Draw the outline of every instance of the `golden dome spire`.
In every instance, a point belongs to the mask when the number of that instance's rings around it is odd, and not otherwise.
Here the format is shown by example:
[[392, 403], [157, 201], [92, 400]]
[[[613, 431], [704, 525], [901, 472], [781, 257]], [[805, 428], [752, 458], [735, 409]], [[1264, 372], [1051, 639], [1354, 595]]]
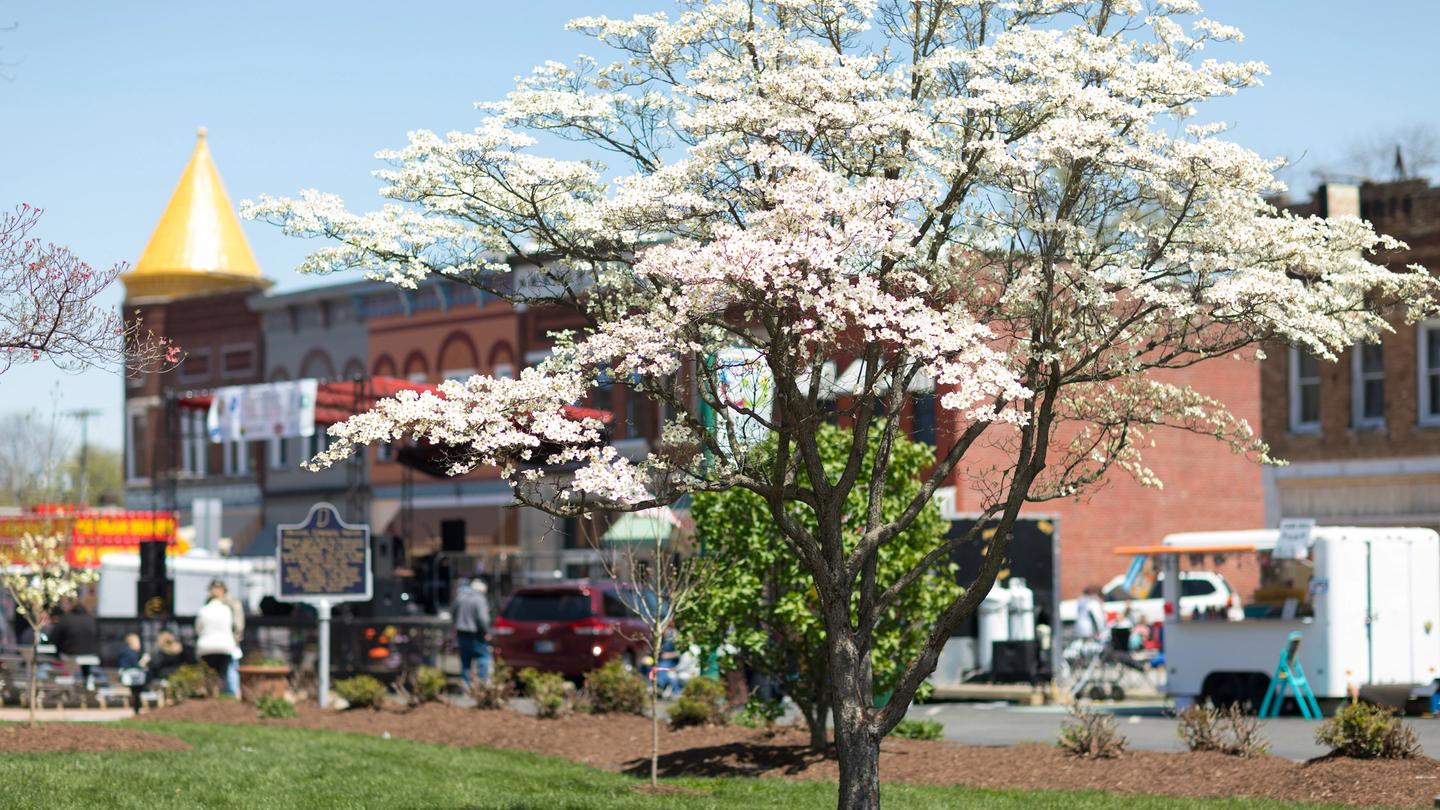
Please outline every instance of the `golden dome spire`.
[[126, 299], [172, 299], [250, 286], [268, 287], [270, 282], [263, 277], [212, 159], [206, 140], [207, 130], [202, 126], [198, 131], [196, 147], [159, 222], [138, 262], [122, 279], [127, 287]]

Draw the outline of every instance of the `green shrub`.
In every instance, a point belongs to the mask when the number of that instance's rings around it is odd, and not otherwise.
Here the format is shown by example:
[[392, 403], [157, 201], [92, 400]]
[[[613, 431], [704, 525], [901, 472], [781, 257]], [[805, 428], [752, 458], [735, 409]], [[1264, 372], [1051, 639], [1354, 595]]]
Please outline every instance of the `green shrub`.
[[1336, 712], [1335, 716], [1326, 720], [1316, 734], [1316, 743], [1331, 748], [1333, 754], [1344, 757], [1368, 759], [1375, 758], [1407, 759], [1417, 757], [1421, 752], [1419, 741], [1413, 729], [1396, 716], [1391, 708], [1356, 702], [1343, 707]]
[[727, 719], [726, 710], [727, 693], [725, 685], [716, 679], [704, 676], [693, 678], [686, 683], [679, 697], [669, 711], [669, 718], [672, 726], [676, 728], [693, 725], [724, 725]]
[[166, 677], [164, 691], [166, 700], [173, 703], [179, 703], [191, 698], [207, 698], [215, 696], [219, 691], [221, 683], [219, 676], [204, 663], [194, 663], [181, 665]]
[[527, 694], [534, 701], [536, 716], [543, 719], [552, 719], [568, 714], [572, 706], [569, 683], [560, 674], [551, 672], [541, 672], [533, 668], [526, 668], [519, 673], [519, 679]]
[[1259, 719], [1250, 715], [1238, 704], [1232, 704], [1224, 709], [1218, 709], [1208, 705], [1195, 704], [1178, 714], [1177, 732], [1190, 751], [1213, 751], [1241, 757], [1261, 756], [1268, 752], [1270, 745], [1261, 733]]
[[259, 697], [256, 704], [260, 718], [275, 719], [297, 717], [297, 712], [295, 706], [285, 698], [268, 695]]
[[916, 720], [906, 719], [899, 722], [890, 733], [891, 736], [904, 739], [925, 740], [943, 740], [943, 726], [940, 722], [932, 720]]
[[776, 723], [784, 714], [785, 708], [782, 701], [768, 701], [752, 696], [734, 719], [735, 724], [746, 728], [767, 729], [773, 729]]
[[1076, 756], [1087, 758], [1115, 758], [1124, 751], [1128, 743], [1127, 739], [1117, 731], [1115, 716], [1072, 706], [1068, 720], [1062, 725], [1058, 740], [1059, 747]]
[[443, 671], [435, 667], [421, 666], [412, 673], [410, 679], [410, 691], [419, 702], [424, 703], [438, 701], [443, 696], [447, 683], [446, 677]]
[[644, 714], [648, 700], [648, 686], [644, 678], [627, 669], [620, 660], [614, 659], [585, 675], [585, 694], [590, 702], [591, 710], [596, 713]]
[[470, 691], [470, 695], [474, 701], [477, 709], [486, 710], [494, 710], [504, 708], [514, 693], [514, 675], [511, 669], [499, 656], [494, 656], [489, 679], [474, 679]]
[[339, 680], [334, 683], [334, 688], [338, 695], [348, 703], [350, 708], [378, 708], [383, 702], [388, 691], [386, 686], [376, 678], [368, 675], [358, 675], [353, 677]]

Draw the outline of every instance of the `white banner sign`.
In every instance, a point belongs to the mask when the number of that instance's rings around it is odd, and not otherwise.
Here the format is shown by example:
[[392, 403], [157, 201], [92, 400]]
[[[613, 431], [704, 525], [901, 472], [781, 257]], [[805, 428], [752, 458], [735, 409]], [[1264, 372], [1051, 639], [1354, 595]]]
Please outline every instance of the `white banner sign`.
[[222, 387], [215, 390], [207, 416], [207, 428], [212, 442], [245, 441], [279, 438], [307, 437], [314, 434], [317, 382], [314, 378], [264, 384]]
[[763, 355], [756, 349], [734, 347], [720, 351], [714, 357], [719, 401], [728, 406], [729, 413], [716, 415], [715, 433], [723, 442], [730, 443], [732, 439], [726, 419], [733, 423], [734, 431], [732, 451], [740, 452], [763, 439], [770, 429], [760, 420], [770, 421], [773, 398], [773, 377]]
[[1276, 545], [1272, 553], [1273, 559], [1307, 559], [1316, 521], [1308, 518], [1288, 518], [1281, 521]]

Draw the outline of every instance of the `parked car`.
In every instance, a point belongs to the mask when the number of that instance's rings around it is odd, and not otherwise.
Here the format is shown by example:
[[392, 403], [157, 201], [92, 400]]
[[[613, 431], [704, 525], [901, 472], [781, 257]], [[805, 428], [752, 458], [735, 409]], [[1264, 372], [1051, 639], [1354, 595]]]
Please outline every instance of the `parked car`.
[[645, 626], [633, 608], [638, 599], [653, 599], [653, 595], [610, 582], [565, 582], [518, 588], [505, 602], [490, 631], [494, 652], [517, 671], [526, 667], [578, 677], [613, 659], [619, 659], [633, 670], [648, 654]]
[[[1231, 620], [1241, 620], [1244, 615], [1240, 600], [1222, 575], [1211, 571], [1192, 571], [1180, 573], [1181, 596], [1180, 609], [1185, 617], [1213, 610], [1221, 613]], [[1127, 611], [1148, 623], [1158, 623], [1165, 619], [1162, 592], [1163, 573], [1147, 591], [1140, 583], [1128, 595], [1123, 587], [1125, 575], [1117, 576], [1101, 588], [1107, 620], [1114, 620], [1124, 615]], [[1060, 602], [1060, 615], [1063, 623], [1073, 623], [1076, 618], [1075, 598]]]

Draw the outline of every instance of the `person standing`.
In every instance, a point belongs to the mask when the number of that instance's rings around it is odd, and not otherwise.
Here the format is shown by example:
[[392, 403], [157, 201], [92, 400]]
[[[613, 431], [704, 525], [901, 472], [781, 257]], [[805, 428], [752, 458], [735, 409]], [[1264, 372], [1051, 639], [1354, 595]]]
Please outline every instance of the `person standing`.
[[490, 668], [490, 650], [488, 642], [488, 632], [491, 621], [487, 584], [477, 577], [461, 588], [452, 609], [461, 665], [461, 678], [467, 691], [472, 687], [471, 672], [472, 666], [476, 666], [480, 681], [488, 681]]
[[197, 614], [195, 624], [197, 637], [196, 650], [200, 659], [218, 675], [226, 680], [225, 689], [228, 694], [239, 697], [238, 689], [233, 690], [228, 678], [229, 669], [239, 652], [235, 639], [235, 626], [234, 612], [224, 597], [223, 588], [217, 589], [211, 586], [210, 597]]
[[244, 640], [245, 620], [244, 606], [238, 598], [228, 593], [228, 588], [223, 580], [213, 579], [209, 586], [209, 597], [222, 600], [231, 609], [236, 647], [230, 664], [222, 674], [225, 680], [227, 691], [238, 696], [240, 692], [240, 683], [238, 667], [241, 656], [241, 646]]
[[1104, 615], [1104, 605], [1101, 600], [1100, 589], [1093, 585], [1085, 588], [1081, 595], [1076, 599], [1076, 615], [1075, 632], [1078, 637], [1087, 640], [1096, 640], [1100, 638], [1106, 627]]

